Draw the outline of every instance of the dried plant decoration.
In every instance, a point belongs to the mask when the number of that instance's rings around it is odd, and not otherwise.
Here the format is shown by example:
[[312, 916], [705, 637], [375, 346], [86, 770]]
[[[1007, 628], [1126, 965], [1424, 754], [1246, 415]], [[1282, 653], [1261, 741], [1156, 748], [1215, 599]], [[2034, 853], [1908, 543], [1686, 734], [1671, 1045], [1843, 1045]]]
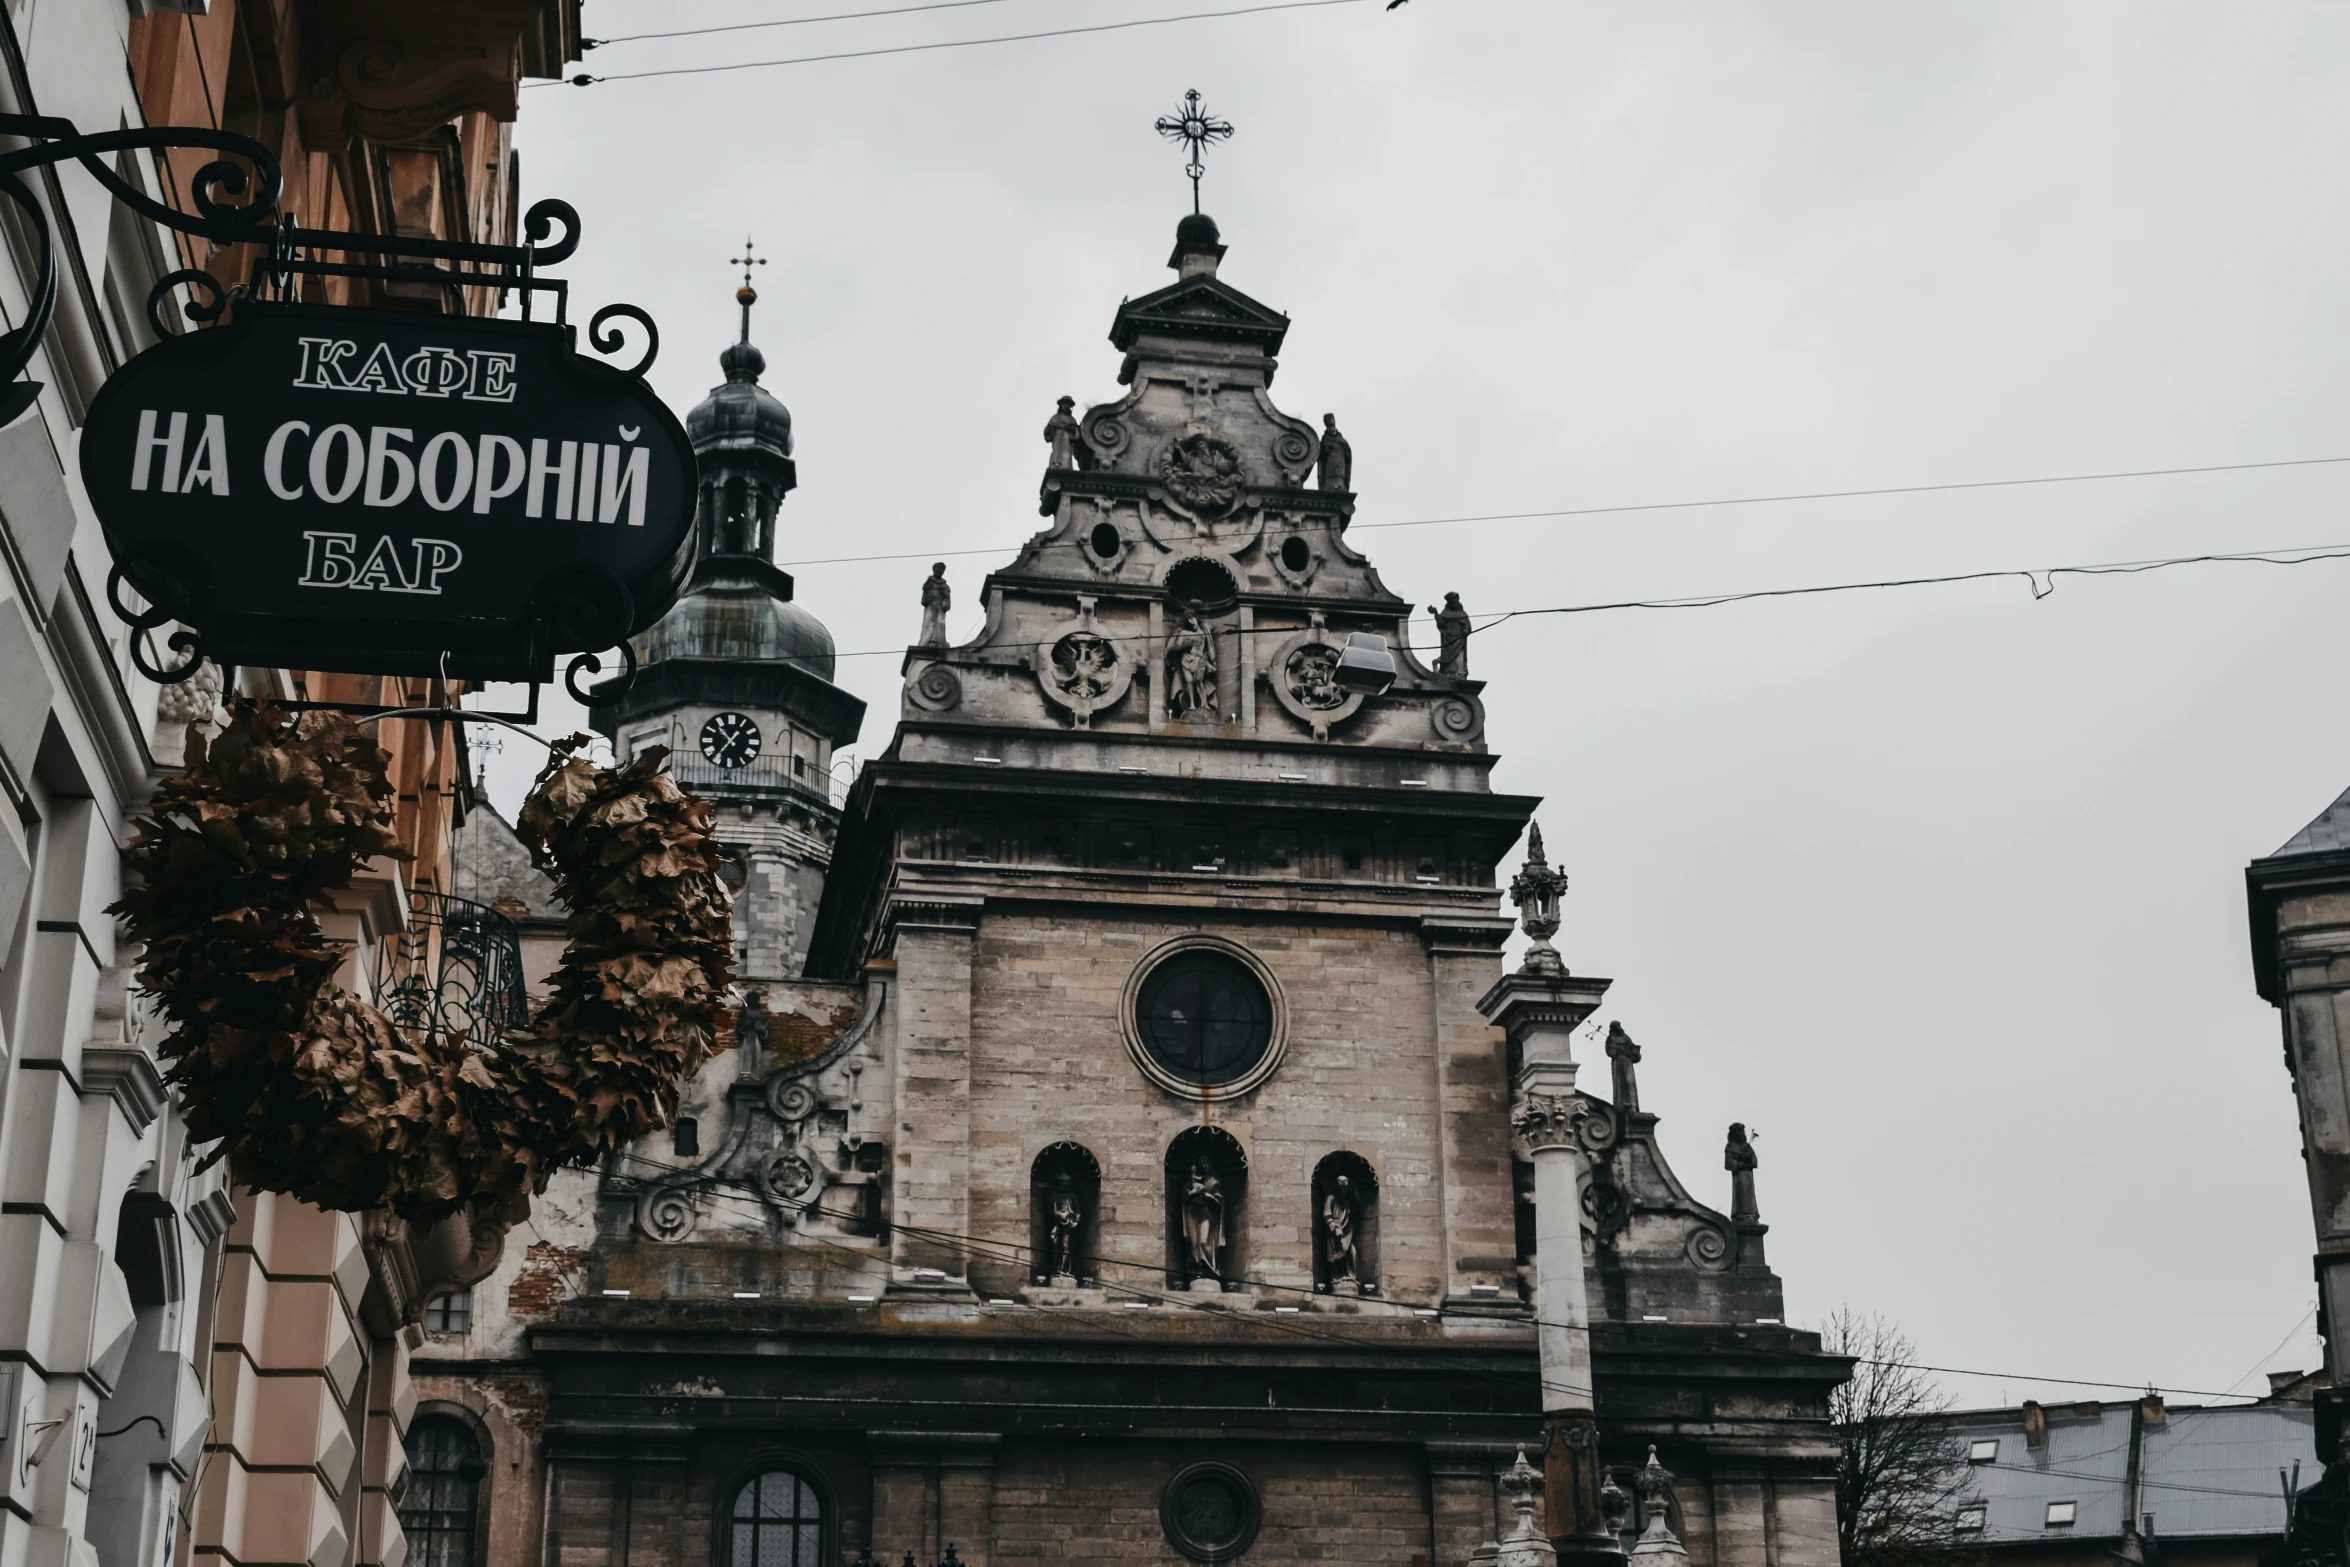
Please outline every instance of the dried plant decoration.
[[144, 951], [137, 977], [171, 1027], [160, 1049], [196, 1140], [215, 1141], [239, 1183], [345, 1212], [383, 1208], [420, 1223], [462, 1212], [512, 1214], [559, 1169], [590, 1163], [673, 1120], [679, 1083], [708, 1057], [731, 965], [731, 914], [705, 804], [659, 769], [667, 752], [655, 747], [621, 770], [580, 758], [586, 735], [559, 742], [518, 815], [517, 831], [569, 910], [567, 949], [527, 1033], [483, 1040], [404, 1029], [334, 983], [349, 948], [324, 936], [317, 911], [372, 859], [409, 857], [394, 831], [387, 755], [352, 718], [238, 700], [218, 738], [191, 737], [186, 771], [161, 786], [126, 857], [137, 884], [112, 908]]

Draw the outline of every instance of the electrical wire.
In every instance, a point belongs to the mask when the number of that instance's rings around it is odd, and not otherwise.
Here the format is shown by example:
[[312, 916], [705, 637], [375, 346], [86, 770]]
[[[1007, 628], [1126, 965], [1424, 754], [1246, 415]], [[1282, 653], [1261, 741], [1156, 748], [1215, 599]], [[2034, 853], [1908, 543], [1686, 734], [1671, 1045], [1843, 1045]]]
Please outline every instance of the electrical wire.
[[[726, 62], [700, 66], [667, 67], [598, 75], [582, 72], [568, 78], [568, 84], [583, 87], [605, 82], [716, 73], [1010, 43], [1300, 9], [1359, 4], [1363, 0], [1275, 0], [1265, 3], [1217, 11], [1194, 12], [983, 38], [940, 41], [763, 60]], [[551, 80], [524, 83], [525, 88], [561, 85]]]
[[[2244, 1398], [2257, 1405], [2258, 1396], [2158, 1384], [2047, 1376], [1855, 1357], [1857, 1363], [1880, 1367], [2106, 1390], [2170, 1393], [2209, 1398]], [[1033, 1249], [1023, 1242], [885, 1221], [885, 1227], [987, 1261], [1032, 1261]], [[1161, 1292], [1105, 1281], [1102, 1288], [1170, 1305], [1213, 1312], [1219, 1309], [1185, 1297], [1189, 1292]], [[1325, 1333], [1294, 1323], [1271, 1322], [1263, 1325], [1325, 1339], [1355, 1348], [1389, 1348], [1410, 1352], [1409, 1346], [1379, 1345], [1378, 1341]], [[1243, 1275], [1233, 1281], [1262, 1292], [1326, 1299], [1310, 1288]], [[1095, 1254], [1095, 1265], [1145, 1273], [1165, 1273], [1166, 1264]], [[665, 1174], [692, 1174], [690, 1167], [667, 1165], [640, 1155], [624, 1154], [620, 1158]], [[715, 1198], [740, 1202], [763, 1217], [770, 1211], [762, 1198], [713, 1192]], [[756, 1193], [751, 1182], [722, 1177], [705, 1177], [716, 1185]], [[806, 1208], [827, 1217], [845, 1220], [862, 1219], [864, 1215], [843, 1213], [811, 1203]], [[1547, 1319], [1528, 1317], [1528, 1326], [1564, 1326]]]
[[600, 48], [641, 41], [689, 37], [847, 20], [892, 16], [1004, 3], [1004, 0], [930, 0], [930, 3], [881, 9], [751, 22], [669, 31], [632, 34], [581, 41], [583, 48]]
[[[1656, 610], [1708, 608], [1759, 600], [2012, 579], [2024, 581], [2035, 601], [2052, 596], [2057, 576], [2130, 575], [2183, 566], [2213, 564], [2261, 564], [2295, 566], [2350, 557], [2350, 543], [2152, 558], [2038, 568], [2002, 568], [1894, 579], [1876, 579], [1647, 599], [1619, 600], [1496, 612], [1473, 628], [1477, 635], [1515, 619], [1551, 615], [1577, 615], [1637, 609]], [[837, 652], [836, 658], [904, 657], [907, 647]], [[984, 651], [1021, 651], [1053, 645], [1057, 638], [1048, 641], [984, 644]], [[1405, 643], [1412, 651], [1430, 651], [1434, 644]], [[1405, 625], [1428, 624], [1422, 617], [1400, 617]]]
[[[2350, 463], [2350, 455], [2166, 468], [1878, 487], [1872, 488], [1562, 508], [1494, 514], [1478, 514], [1349, 524], [1347, 534], [1382, 529], [1415, 528], [1484, 522], [1583, 517], [1674, 510], [1780, 504], [1798, 502], [2098, 482], [2131, 479], [2255, 471]], [[1013, 553], [1017, 546], [1001, 548], [926, 550], [809, 559], [782, 563], [788, 567]]]

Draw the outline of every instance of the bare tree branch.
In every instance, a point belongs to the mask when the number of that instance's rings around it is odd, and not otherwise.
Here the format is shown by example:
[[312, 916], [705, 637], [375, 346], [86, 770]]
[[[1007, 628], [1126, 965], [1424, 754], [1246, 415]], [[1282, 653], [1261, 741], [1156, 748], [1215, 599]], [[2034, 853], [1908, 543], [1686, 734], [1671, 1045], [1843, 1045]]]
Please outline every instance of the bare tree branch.
[[1822, 1330], [1826, 1350], [1856, 1358], [1851, 1379], [1831, 1393], [1830, 1414], [1841, 1446], [1836, 1492], [1842, 1567], [1904, 1567], [1947, 1552], [1952, 1544], [1957, 1505], [1971, 1487], [1949, 1420], [1949, 1396], [1915, 1365], [1915, 1348], [1891, 1323], [1844, 1307], [1830, 1317]]

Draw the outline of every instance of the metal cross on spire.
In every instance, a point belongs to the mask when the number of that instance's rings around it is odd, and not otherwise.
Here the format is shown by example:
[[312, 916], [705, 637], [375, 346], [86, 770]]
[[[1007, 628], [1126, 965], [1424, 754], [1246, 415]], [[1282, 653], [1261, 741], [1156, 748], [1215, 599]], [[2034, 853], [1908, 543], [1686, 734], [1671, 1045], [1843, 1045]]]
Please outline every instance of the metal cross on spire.
[[1231, 138], [1235, 129], [1230, 122], [1210, 116], [1203, 108], [1199, 91], [1187, 90], [1180, 112], [1158, 118], [1155, 129], [1164, 137], [1184, 143], [1187, 154], [1185, 170], [1193, 185], [1195, 215], [1200, 211], [1200, 181], [1204, 171], [1203, 156], [1206, 146]]
[[737, 293], [737, 298], [742, 310], [741, 341], [748, 343], [750, 307], [756, 302], [757, 294], [751, 283], [753, 266], [767, 264], [767, 258], [754, 257], [752, 240], [746, 235], [743, 256], [728, 259], [730, 265], [739, 265], [743, 268], [744, 280]]

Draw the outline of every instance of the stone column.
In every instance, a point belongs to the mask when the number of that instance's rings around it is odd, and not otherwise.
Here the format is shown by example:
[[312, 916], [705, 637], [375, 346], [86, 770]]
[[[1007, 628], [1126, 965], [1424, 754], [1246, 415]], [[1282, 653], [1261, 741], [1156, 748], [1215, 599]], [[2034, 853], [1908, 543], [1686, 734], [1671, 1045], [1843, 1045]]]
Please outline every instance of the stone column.
[[1527, 1143], [1536, 1171], [1537, 1342], [1548, 1443], [1543, 1463], [1546, 1524], [1562, 1567], [1621, 1567], [1623, 1548], [1604, 1515], [1601, 1498], [1604, 1481], [1596, 1423], [1581, 1205], [1588, 1155], [1608, 1148], [1617, 1133], [1613, 1114], [1577, 1093], [1571, 1034], [1598, 1005], [1611, 981], [1570, 975], [1549, 939], [1558, 929], [1558, 900], [1567, 880], [1545, 861], [1538, 827], [1530, 832], [1529, 858], [1510, 888], [1533, 942], [1520, 970], [1501, 979], [1479, 1002], [1479, 1010], [1502, 1029], [1519, 1063], [1512, 1123]]

